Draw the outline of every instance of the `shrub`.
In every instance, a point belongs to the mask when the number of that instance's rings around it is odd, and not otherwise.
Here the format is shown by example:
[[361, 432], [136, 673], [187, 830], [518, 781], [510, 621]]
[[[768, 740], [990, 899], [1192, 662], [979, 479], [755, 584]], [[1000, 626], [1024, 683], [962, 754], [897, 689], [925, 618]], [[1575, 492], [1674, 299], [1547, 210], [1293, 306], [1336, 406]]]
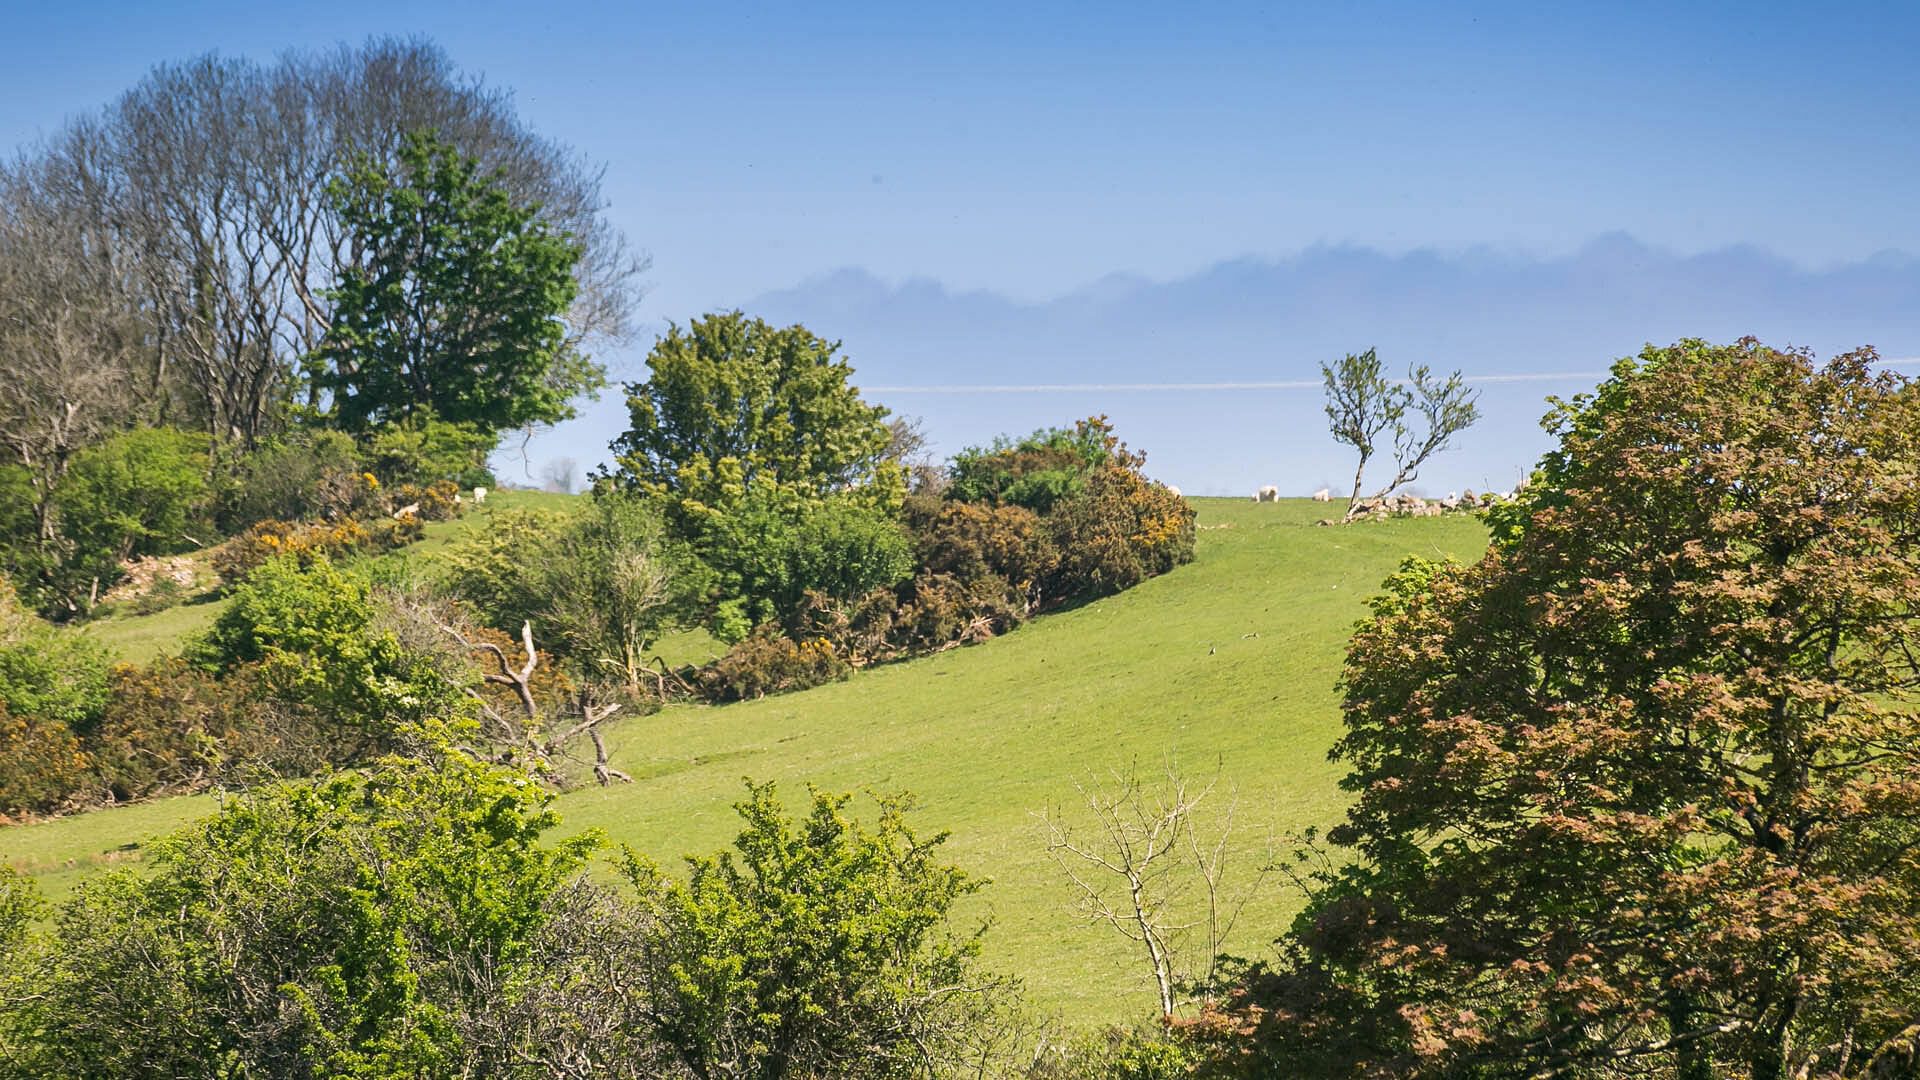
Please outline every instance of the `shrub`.
[[9, 1004], [13, 1025], [35, 1034], [21, 1046], [23, 1076], [390, 1076], [521, 1075], [508, 1047], [487, 1048], [491, 1021], [507, 1022], [513, 997], [541, 974], [535, 946], [596, 839], [542, 840], [557, 820], [543, 794], [520, 775], [447, 752], [427, 761], [386, 761], [365, 776], [338, 775], [316, 784], [271, 785], [228, 803], [219, 814], [158, 846], [149, 872], [114, 872], [84, 883], [58, 917], [50, 946], [36, 958], [36, 994]]
[[83, 733], [97, 721], [106, 702], [109, 653], [97, 640], [71, 630], [59, 630], [27, 616], [11, 636], [0, 635], [0, 699], [13, 713]]
[[598, 494], [575, 518], [533, 513], [502, 514], [491, 532], [457, 547], [448, 556], [448, 585], [490, 625], [514, 633], [524, 621], [534, 624], [537, 639], [592, 677], [612, 676], [630, 688], [637, 685], [649, 649], [661, 634], [691, 620], [705, 572], [684, 545], [670, 539], [654, 503], [637, 496], [611, 491]]
[[0, 702], [0, 816], [49, 812], [74, 799], [86, 786], [90, 760], [69, 728], [57, 721], [13, 713]]
[[1133, 469], [1110, 465], [1095, 471], [1081, 494], [1061, 504], [1047, 521], [1060, 559], [1049, 580], [1047, 592], [1056, 600], [1112, 594], [1192, 560], [1195, 542], [1194, 513], [1182, 498], [1163, 486], [1148, 481]]
[[825, 638], [797, 642], [767, 624], [698, 673], [698, 683], [705, 694], [716, 701], [747, 700], [775, 693], [804, 689], [843, 679], [852, 667]]
[[364, 743], [358, 752], [389, 744], [394, 735], [428, 718], [462, 716], [472, 705], [466, 690], [428, 657], [404, 648], [392, 631], [376, 626], [376, 607], [367, 580], [340, 570], [322, 555], [308, 565], [286, 556], [267, 561], [235, 591], [229, 605], [204, 635], [190, 642], [184, 653], [190, 662], [216, 673], [259, 662], [265, 686], [285, 701], [313, 708]]
[[1048, 581], [1060, 560], [1051, 537], [1039, 516], [1021, 506], [935, 500], [911, 509], [908, 517], [913, 529], [920, 573], [948, 575], [970, 585], [996, 580], [1031, 605], [1039, 602], [1042, 585]]
[[183, 660], [168, 657], [142, 667], [121, 664], [112, 671], [109, 699], [100, 723], [86, 742], [98, 787], [116, 801], [129, 801], [177, 791], [191, 791], [230, 777], [250, 765], [265, 773], [289, 765], [303, 772], [318, 764], [299, 744], [308, 740], [282, 739], [288, 733], [271, 720], [272, 708], [256, 695], [257, 685], [251, 677], [217, 680]]
[[774, 619], [792, 627], [809, 590], [843, 601], [909, 577], [914, 567], [911, 540], [888, 514], [841, 498], [798, 504], [763, 493], [748, 497], [733, 513], [708, 518], [695, 545], [703, 561], [715, 572], [713, 633], [725, 641], [739, 641], [749, 629]]
[[495, 485], [495, 478], [485, 465], [497, 442], [496, 436], [476, 425], [452, 423], [427, 416], [379, 427], [370, 438], [365, 451], [365, 462], [383, 485], [427, 487], [445, 480], [458, 489]]
[[886, 1077], [936, 1074], [955, 1063], [955, 1044], [999, 984], [975, 970], [980, 934], [952, 934], [947, 920], [954, 904], [982, 885], [937, 857], [944, 836], [918, 837], [905, 820], [913, 802], [905, 796], [879, 798], [877, 824], [868, 827], [845, 813], [850, 797], [814, 791], [810, 812], [797, 821], [786, 816], [769, 785], [749, 785], [749, 797], [735, 806], [745, 823], [731, 850], [706, 858], [689, 858], [686, 882], [670, 878], [649, 862], [630, 856], [627, 866], [642, 916], [633, 974], [648, 1004], [640, 1020], [693, 1077]]
[[338, 519], [363, 514], [379, 490], [371, 483], [355, 440], [344, 433], [327, 429], [295, 430], [262, 445], [240, 459], [227, 479], [221, 501], [219, 524], [230, 533], [267, 520]]
[[350, 519], [327, 523], [301, 524], [279, 521], [262, 521], [222, 545], [212, 556], [212, 566], [230, 584], [244, 581], [257, 568], [273, 558], [289, 558], [302, 565], [364, 553], [375, 553], [401, 547], [420, 539], [424, 532], [419, 519], [378, 517], [366, 522]]
[[196, 546], [186, 531], [207, 493], [208, 437], [168, 428], [140, 428], [111, 437], [76, 453], [54, 491], [63, 534], [73, 543], [82, 559], [98, 553], [115, 562], [135, 555], [164, 554]]
[[1103, 416], [1077, 422], [1073, 429], [1055, 428], [1042, 429], [1016, 442], [1003, 437], [987, 447], [969, 448], [954, 456], [946, 497], [961, 501], [1019, 505], [1040, 514], [1046, 514], [1055, 504], [1084, 490], [1086, 478], [1096, 469], [1113, 460], [1119, 445]]

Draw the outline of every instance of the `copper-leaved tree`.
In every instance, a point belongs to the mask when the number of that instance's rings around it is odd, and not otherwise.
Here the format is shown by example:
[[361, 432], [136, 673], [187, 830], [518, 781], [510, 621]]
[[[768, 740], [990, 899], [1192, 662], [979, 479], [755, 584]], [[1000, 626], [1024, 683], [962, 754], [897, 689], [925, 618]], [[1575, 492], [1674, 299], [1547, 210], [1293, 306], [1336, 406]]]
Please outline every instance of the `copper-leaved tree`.
[[1561, 445], [1543, 461], [1523, 501], [1499, 517], [1493, 551], [1472, 566], [1412, 562], [1394, 578], [1351, 644], [1344, 680], [1347, 731], [1335, 750], [1356, 803], [1331, 838], [1356, 856], [1351, 868], [1328, 876], [1274, 969], [1249, 980], [1238, 1005], [1258, 1029], [1252, 1060], [1331, 1075], [1791, 1077], [1910, 1076], [1920, 1021], [1920, 385], [1876, 370], [1870, 349], [1816, 364], [1810, 356], [1745, 341], [1724, 348], [1690, 340], [1622, 362], [1597, 392], [1558, 407], [1547, 423]]

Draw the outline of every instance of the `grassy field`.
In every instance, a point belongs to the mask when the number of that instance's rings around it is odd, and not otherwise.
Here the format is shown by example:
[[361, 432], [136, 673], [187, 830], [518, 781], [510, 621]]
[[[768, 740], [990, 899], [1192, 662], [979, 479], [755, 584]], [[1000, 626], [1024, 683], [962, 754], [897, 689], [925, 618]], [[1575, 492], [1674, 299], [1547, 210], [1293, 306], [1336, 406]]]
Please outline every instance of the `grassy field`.
[[[1035, 814], [1051, 805], [1073, 808], [1076, 781], [1135, 763], [1152, 773], [1171, 761], [1191, 776], [1220, 775], [1238, 793], [1242, 866], [1251, 866], [1273, 836], [1336, 819], [1344, 802], [1325, 754], [1339, 727], [1334, 686], [1345, 638], [1371, 590], [1407, 555], [1474, 557], [1485, 545], [1484, 528], [1471, 518], [1413, 519], [1343, 528], [1314, 527], [1325, 508], [1303, 500], [1261, 505], [1233, 500], [1198, 500], [1201, 530], [1197, 562], [1121, 595], [1048, 617], [987, 644], [855, 674], [848, 682], [741, 705], [675, 708], [616, 727], [610, 740], [616, 763], [636, 776], [635, 784], [572, 792], [561, 801], [567, 829], [594, 828], [659, 859], [718, 848], [731, 836], [742, 777], [779, 780], [790, 803], [803, 799], [807, 782], [835, 789], [910, 790], [921, 796], [920, 824], [953, 833], [946, 850], [961, 866], [993, 880], [969, 914], [991, 917], [987, 959], [1001, 970], [1024, 977], [1035, 1002], [1081, 1022], [1130, 1020], [1152, 1008], [1139, 964], [1119, 937], [1076, 921], [1070, 888], [1047, 857]], [[102, 865], [138, 857], [133, 845], [211, 807], [210, 799], [175, 800], [0, 831], [0, 858], [37, 874], [56, 897]], [[1243, 919], [1236, 950], [1254, 954], [1283, 927], [1294, 903], [1276, 889]]]

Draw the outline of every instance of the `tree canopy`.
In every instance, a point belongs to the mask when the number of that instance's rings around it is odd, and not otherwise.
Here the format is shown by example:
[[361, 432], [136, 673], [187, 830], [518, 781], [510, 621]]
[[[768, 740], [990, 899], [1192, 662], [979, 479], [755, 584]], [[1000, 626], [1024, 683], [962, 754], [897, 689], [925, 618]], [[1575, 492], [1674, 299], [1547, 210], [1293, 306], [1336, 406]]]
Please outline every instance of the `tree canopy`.
[[736, 311], [697, 318], [685, 327], [671, 326], [649, 355], [650, 379], [626, 386], [631, 426], [612, 446], [617, 456], [616, 478], [626, 486], [669, 497], [684, 516], [723, 512], [742, 503], [749, 489], [759, 489], [793, 500], [808, 501], [847, 492], [879, 505], [896, 505], [904, 488], [902, 469], [887, 454], [892, 438], [885, 408], [864, 402], [851, 382], [852, 368], [833, 343], [797, 325], [779, 329]]
[[1414, 562], [1392, 580], [1352, 642], [1344, 676], [1346, 733], [1334, 750], [1356, 804], [1331, 838], [1358, 856], [1301, 917], [1280, 968], [1251, 991], [1279, 1059], [1345, 1076], [1363, 1068], [1394, 1075], [1663, 1075], [1767, 1078], [1859, 1074], [1920, 1023], [1920, 508], [1920, 385], [1873, 370], [1870, 350], [1825, 363], [1748, 340], [1724, 348], [1690, 340], [1622, 362], [1597, 393], [1560, 406], [1547, 422], [1559, 441], [1487, 558], [1472, 566]]
[[578, 353], [568, 338], [564, 317], [578, 290], [574, 272], [583, 250], [572, 238], [541, 222], [537, 207], [515, 205], [502, 176], [482, 174], [477, 162], [431, 134], [415, 133], [404, 139], [394, 171], [367, 157], [327, 189], [360, 260], [345, 267], [327, 297], [333, 306], [330, 326], [316, 353], [318, 383], [333, 394], [333, 412], [341, 426], [357, 430], [424, 413], [494, 431], [573, 416], [572, 398], [601, 386], [605, 373]]

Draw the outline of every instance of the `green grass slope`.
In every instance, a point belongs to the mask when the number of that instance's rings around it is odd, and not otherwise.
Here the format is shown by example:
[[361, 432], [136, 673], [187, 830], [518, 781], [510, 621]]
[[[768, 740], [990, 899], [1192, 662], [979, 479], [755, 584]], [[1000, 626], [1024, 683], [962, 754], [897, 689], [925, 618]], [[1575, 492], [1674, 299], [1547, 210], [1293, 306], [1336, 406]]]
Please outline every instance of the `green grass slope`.
[[[568, 829], [593, 828], [664, 861], [726, 843], [743, 777], [780, 780], [790, 804], [802, 799], [806, 782], [836, 789], [910, 790], [921, 796], [920, 824], [950, 831], [949, 857], [993, 881], [972, 912], [993, 918], [986, 957], [998, 969], [1023, 977], [1036, 1004], [1080, 1022], [1125, 1021], [1148, 1013], [1153, 1002], [1127, 941], [1075, 919], [1072, 889], [1046, 855], [1036, 813], [1051, 805], [1074, 809], [1076, 781], [1136, 762], [1150, 774], [1171, 760], [1183, 771], [1238, 789], [1242, 869], [1251, 869], [1272, 836], [1336, 820], [1344, 802], [1325, 752], [1340, 729], [1334, 688], [1346, 636], [1378, 582], [1408, 555], [1475, 557], [1485, 546], [1484, 528], [1468, 518], [1414, 519], [1342, 528], [1314, 527], [1327, 508], [1303, 501], [1259, 505], [1232, 500], [1198, 500], [1200, 530], [1197, 562], [1121, 595], [1047, 617], [991, 643], [854, 674], [848, 682], [740, 705], [678, 707], [614, 727], [610, 741], [616, 763], [636, 776], [635, 784], [572, 792], [561, 801]], [[37, 874], [56, 896], [97, 867], [135, 854], [126, 848], [210, 807], [207, 799], [183, 799], [0, 831], [0, 858]], [[1247, 910], [1234, 946], [1243, 954], [1259, 952], [1284, 926], [1295, 901], [1270, 888], [1267, 900]]]

